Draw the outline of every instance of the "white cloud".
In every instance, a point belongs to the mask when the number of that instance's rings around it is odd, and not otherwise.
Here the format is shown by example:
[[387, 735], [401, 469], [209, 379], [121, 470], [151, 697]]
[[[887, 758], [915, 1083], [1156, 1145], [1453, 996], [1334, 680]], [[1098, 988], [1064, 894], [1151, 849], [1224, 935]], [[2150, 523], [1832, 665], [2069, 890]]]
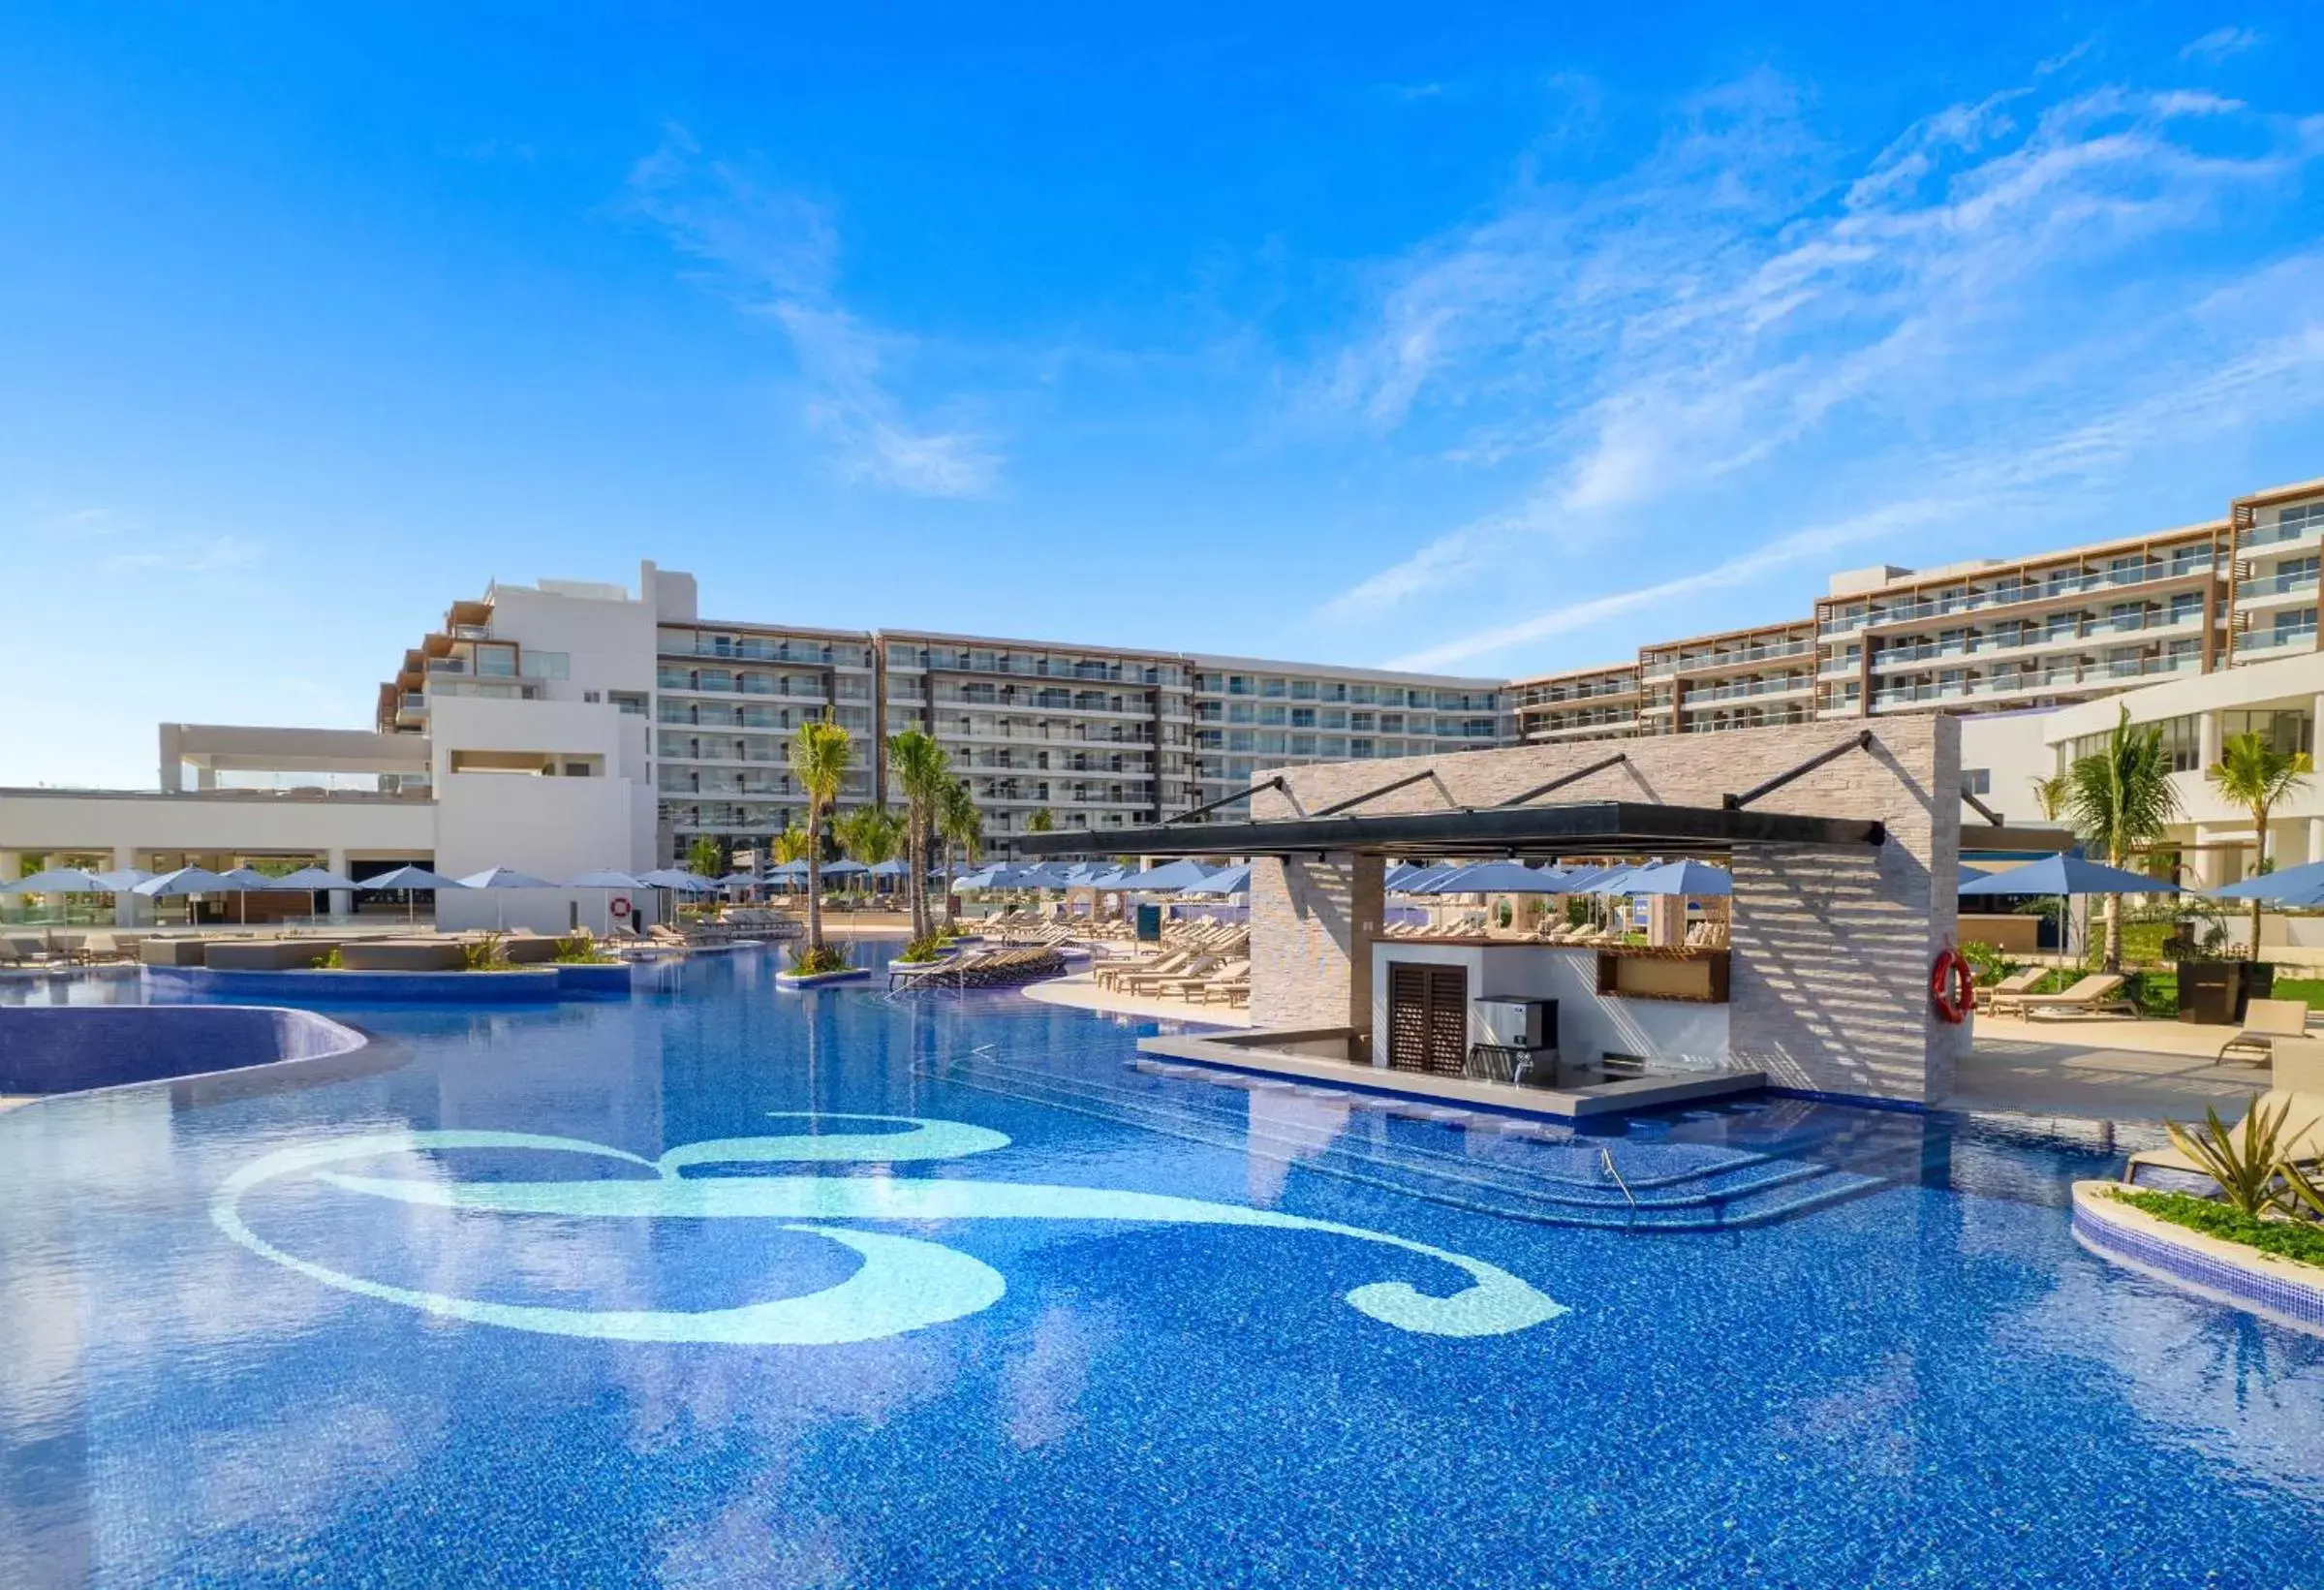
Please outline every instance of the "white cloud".
[[57, 515], [42, 524], [42, 532], [47, 539], [63, 542], [82, 542], [116, 535], [131, 527], [131, 522], [111, 509], [89, 506]]
[[237, 571], [255, 567], [264, 548], [258, 543], [242, 537], [225, 535], [195, 540], [179, 541], [137, 550], [115, 553], [105, 558], [103, 567], [111, 572], [164, 572], [185, 576]]
[[[1317, 360], [1299, 395], [1299, 418], [1373, 440], [1408, 427], [1453, 434], [1438, 455], [1475, 470], [1538, 453], [1546, 462], [1507, 506], [1471, 518], [1323, 602], [1319, 616], [1336, 624], [1377, 617], [1423, 594], [1503, 576], [1522, 551], [1596, 547], [1687, 503], [1732, 500], [1783, 468], [1872, 503], [1889, 502], [1901, 471], [1941, 495], [1977, 495], [2007, 474], [2022, 483], [2080, 482], [2128, 456], [2108, 430], [2167, 444], [2145, 406], [2186, 416], [2183, 393], [2227, 380], [2219, 398], [2255, 417], [2267, 396], [2227, 371], [2310, 366], [2318, 297], [2274, 293], [2268, 313], [2231, 324], [2204, 306], [2284, 265], [2249, 251], [2179, 248], [2291, 193], [2324, 149], [2324, 119], [2277, 117], [2206, 91], [2120, 87], [2066, 93], [2040, 79], [1938, 110], [1852, 166], [1826, 150], [1788, 87], [1763, 75], [1679, 106], [1655, 151], [1621, 177], [1583, 191], [1520, 181], [1496, 210], [1380, 269], [1362, 333]], [[1641, 588], [1674, 598], [1702, 587], [1677, 580]], [[1748, 553], [1719, 567], [1751, 573], [1765, 568]], [[1464, 641], [1423, 655], [1489, 650]], [[2079, 430], [2066, 416], [2104, 415]]]
[[1477, 658], [1652, 609], [1709, 591], [1745, 584], [1771, 572], [1937, 520], [1957, 505], [1941, 501], [1918, 500], [1891, 504], [1870, 514], [1794, 533], [1705, 570], [1637, 587], [1564, 604], [1511, 624], [1473, 634], [1393, 660], [1389, 667], [1424, 670], [1441, 670]]
[[891, 390], [886, 371], [917, 351], [913, 338], [868, 326], [836, 297], [838, 236], [825, 210], [799, 194], [763, 188], [728, 164], [704, 159], [695, 140], [681, 128], [671, 128], [659, 147], [634, 167], [626, 186], [631, 208], [659, 225], [677, 248], [700, 264], [698, 283], [730, 298], [744, 314], [782, 332], [791, 347], [807, 393], [803, 416], [832, 446], [834, 467], [848, 480], [914, 495], [951, 498], [985, 496], [998, 487], [1003, 460], [989, 439], [972, 427], [914, 421]]
[[2261, 41], [2260, 35], [2252, 29], [2234, 26], [2222, 26], [2192, 41], [2180, 51], [2182, 58], [2215, 62], [2255, 47]]

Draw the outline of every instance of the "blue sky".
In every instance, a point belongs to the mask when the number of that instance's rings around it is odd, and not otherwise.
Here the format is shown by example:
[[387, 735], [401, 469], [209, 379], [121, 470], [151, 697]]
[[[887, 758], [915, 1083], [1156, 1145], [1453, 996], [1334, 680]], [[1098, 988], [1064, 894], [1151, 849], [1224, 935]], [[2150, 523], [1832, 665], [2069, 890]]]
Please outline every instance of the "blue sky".
[[453, 598], [543, 575], [631, 580], [640, 556], [697, 573], [711, 615], [956, 630], [1504, 673], [1610, 660], [1648, 640], [1803, 611], [1833, 568], [1947, 561], [2215, 517], [2237, 490], [2324, 474], [2324, 9], [2153, 5], [775, 8], [312, 8], [81, 4], [0, 13], [0, 513], [17, 688], [0, 707], [0, 781], [150, 785], [157, 720], [365, 724], [377, 680]]

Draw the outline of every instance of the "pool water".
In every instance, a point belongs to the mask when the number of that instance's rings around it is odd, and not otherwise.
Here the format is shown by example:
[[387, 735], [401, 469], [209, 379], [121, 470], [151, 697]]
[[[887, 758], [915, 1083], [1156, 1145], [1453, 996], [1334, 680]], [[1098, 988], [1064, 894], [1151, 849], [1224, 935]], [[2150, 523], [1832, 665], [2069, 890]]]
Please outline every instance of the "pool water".
[[[1135, 1052], [1155, 1025], [1043, 1006], [1013, 993], [778, 992], [771, 958], [748, 952], [662, 969], [634, 1000], [538, 1008], [336, 1010], [375, 1043], [340, 1061], [44, 1102], [0, 1116], [0, 1585], [1276, 1585], [2291, 1586], [2324, 1584], [2324, 1342], [2174, 1293], [2085, 1255], [2067, 1235], [2065, 1184], [2121, 1163], [2104, 1132], [1775, 1101], [1672, 1113], [1584, 1136], [1330, 1091], [1192, 1076]], [[92, 998], [139, 998], [133, 983], [81, 985]]]

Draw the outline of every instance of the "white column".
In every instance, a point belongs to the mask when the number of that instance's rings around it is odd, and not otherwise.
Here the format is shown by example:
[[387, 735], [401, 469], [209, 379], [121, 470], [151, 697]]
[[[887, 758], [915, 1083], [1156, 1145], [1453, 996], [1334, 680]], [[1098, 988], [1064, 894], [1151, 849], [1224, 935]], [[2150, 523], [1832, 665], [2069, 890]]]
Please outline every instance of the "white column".
[[211, 791], [217, 787], [217, 776], [215, 768], [207, 765], [199, 765], [197, 769], [197, 791]]
[[[333, 889], [328, 892], [327, 909], [333, 917], [345, 917], [353, 912], [353, 894], [351, 890]], [[325, 858], [325, 869], [341, 876], [349, 876], [347, 851], [343, 848], [334, 848], [327, 851]]]
[[[2198, 886], [2205, 889], [2219, 887], [2223, 881], [2222, 853], [2208, 849], [2198, 849], [2194, 854], [2193, 869]], [[2214, 840], [2216, 830], [2197, 824], [2193, 832], [2197, 846], [2207, 845]]]
[[[114, 896], [115, 925], [123, 928], [151, 925], [154, 903], [147, 897], [125, 891]], [[116, 846], [112, 848], [111, 870], [120, 871], [138, 866], [138, 853], [134, 846]]]
[[2324, 817], [2310, 817], [2307, 823], [2307, 849], [2306, 861], [2310, 862], [2324, 860]]
[[0, 850], [0, 883], [13, 882], [23, 875], [21, 865], [21, 854], [14, 850]]

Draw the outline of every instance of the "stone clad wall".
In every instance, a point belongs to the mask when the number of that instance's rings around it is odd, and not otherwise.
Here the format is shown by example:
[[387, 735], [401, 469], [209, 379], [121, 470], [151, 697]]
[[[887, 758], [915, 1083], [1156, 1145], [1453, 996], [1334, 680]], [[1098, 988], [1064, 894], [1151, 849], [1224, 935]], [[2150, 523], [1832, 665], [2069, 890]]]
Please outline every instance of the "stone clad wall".
[[[1545, 803], [1605, 799], [1707, 807], [1872, 728], [1874, 746], [1840, 758], [1753, 804], [1752, 810], [1880, 819], [1889, 836], [1878, 852], [1762, 846], [1738, 849], [1734, 861], [1732, 1038], [1735, 1062], [1764, 1069], [1776, 1085], [1863, 1097], [1935, 1103], [1947, 1095], [1969, 1030], [1938, 1021], [1927, 993], [1933, 958], [1954, 940], [1961, 805], [1958, 720], [1939, 714], [1467, 753], [1428, 758], [1457, 804], [1485, 807], [1622, 750], [1631, 760], [1545, 796]], [[1360, 872], [1344, 857], [1255, 863], [1252, 895], [1254, 1024], [1261, 1027], [1369, 1026], [1368, 948], [1380, 917], [1377, 859]], [[1254, 795], [1255, 816], [1276, 820], [1335, 803], [1414, 768], [1416, 760], [1318, 764], [1282, 770], [1294, 794], [1266, 789]], [[1444, 810], [1445, 796], [1426, 781], [1364, 805], [1366, 815]]]

